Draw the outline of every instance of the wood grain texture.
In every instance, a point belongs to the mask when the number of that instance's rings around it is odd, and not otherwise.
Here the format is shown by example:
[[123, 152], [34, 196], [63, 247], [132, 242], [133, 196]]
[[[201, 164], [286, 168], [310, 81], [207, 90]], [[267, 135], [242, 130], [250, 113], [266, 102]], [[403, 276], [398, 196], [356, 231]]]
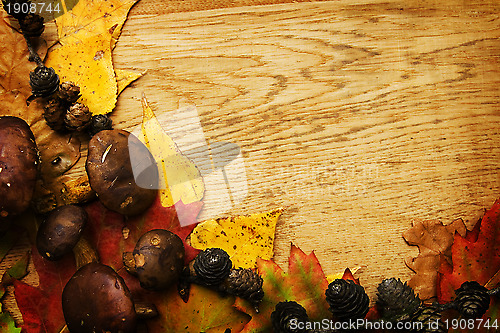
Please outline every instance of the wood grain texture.
[[500, 69], [500, 4], [496, 1], [412, 1], [380, 0], [334, 1], [243, 6], [241, 2], [221, 2], [206, 9], [194, 1], [183, 2], [182, 9], [163, 9], [161, 0], [142, 0], [132, 10], [114, 53], [116, 68], [146, 71], [145, 75], [121, 94], [113, 118], [117, 128], [132, 129], [141, 122], [140, 96], [145, 93], [154, 111], [160, 115], [187, 104], [196, 106], [207, 142], [229, 141], [240, 145], [245, 162], [249, 193], [245, 200], [226, 214], [250, 213], [284, 207], [285, 211], [277, 226], [275, 260], [285, 268], [291, 241], [306, 252], [314, 250], [328, 275], [347, 268], [363, 267], [357, 274], [372, 299], [380, 279], [396, 276], [406, 280], [413, 274], [404, 265], [404, 258], [418, 252], [404, 243], [401, 233], [410, 227], [412, 219], [441, 219], [445, 224], [462, 217], [470, 227], [500, 194]]

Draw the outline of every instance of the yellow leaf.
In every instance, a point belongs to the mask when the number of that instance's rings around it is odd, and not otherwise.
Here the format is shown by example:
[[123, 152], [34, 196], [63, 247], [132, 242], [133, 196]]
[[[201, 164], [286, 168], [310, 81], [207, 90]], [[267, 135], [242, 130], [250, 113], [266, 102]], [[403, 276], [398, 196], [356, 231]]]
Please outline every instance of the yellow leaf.
[[204, 190], [204, 185], [203, 180], [196, 166], [188, 158], [183, 155], [174, 142], [165, 132], [152, 110], [149, 106], [145, 97], [142, 98], [143, 111], [143, 118], [141, 131], [142, 137], [138, 137], [149, 149], [158, 165], [160, 177], [160, 196], [161, 202], [164, 207], [169, 207], [181, 200], [185, 204], [199, 201], [203, 198]]
[[144, 74], [133, 71], [119, 69], [115, 69], [116, 79], [117, 83], [118, 95], [131, 83], [141, 77]]
[[268, 260], [273, 257], [273, 252], [276, 222], [282, 213], [282, 209], [277, 209], [266, 213], [258, 213], [254, 214], [208, 220], [201, 223], [196, 226], [191, 235], [191, 246], [201, 250], [208, 248], [216, 247], [224, 249], [230, 256], [234, 267], [252, 268], [256, 267], [256, 259], [260, 258]]
[[48, 55], [45, 65], [48, 67], [53, 67], [60, 77], [61, 81], [71, 81], [75, 83], [80, 87], [82, 96], [80, 101], [88, 106], [93, 115], [110, 113], [114, 108], [117, 98], [117, 85], [112, 60], [112, 53], [110, 45], [111, 33], [93, 36], [89, 36], [83, 31], [74, 34], [75, 40], [74, 42], [66, 44], [61, 47], [51, 51]]
[[76, 33], [82, 32], [88, 36], [99, 35], [106, 33], [112, 34], [111, 49], [113, 49], [120, 34], [124, 23], [131, 8], [138, 0], [79, 0], [72, 10], [56, 18], [58, 34], [61, 44], [74, 43], [77, 38]]

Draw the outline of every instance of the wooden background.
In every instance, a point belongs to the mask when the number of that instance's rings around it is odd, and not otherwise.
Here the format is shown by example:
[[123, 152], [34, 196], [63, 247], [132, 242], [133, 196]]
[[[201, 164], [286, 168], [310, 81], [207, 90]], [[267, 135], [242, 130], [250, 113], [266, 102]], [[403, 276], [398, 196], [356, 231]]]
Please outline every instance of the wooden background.
[[285, 269], [291, 241], [306, 252], [314, 250], [327, 274], [339, 272], [346, 268], [362, 268], [356, 273], [372, 298], [382, 278], [397, 277], [407, 281], [412, 273], [404, 264], [405, 257], [417, 255], [418, 251], [405, 243], [401, 236], [414, 219], [438, 219], [445, 223], [461, 217], [471, 226], [500, 194], [500, 38], [500, 2], [448, 0], [424, 1], [371, 0], [275, 3], [281, 1], [179, 1], [141, 0], [132, 10], [114, 52], [116, 68], [145, 71], [145, 75], [122, 93], [113, 117], [117, 128], [132, 129], [141, 122], [141, 94], [145, 93], [154, 111], [160, 115], [186, 105], [195, 105], [207, 142], [229, 141], [240, 145], [245, 162], [249, 192], [245, 200], [226, 214], [253, 213], [281, 207], [285, 208], [276, 230], [275, 260]]

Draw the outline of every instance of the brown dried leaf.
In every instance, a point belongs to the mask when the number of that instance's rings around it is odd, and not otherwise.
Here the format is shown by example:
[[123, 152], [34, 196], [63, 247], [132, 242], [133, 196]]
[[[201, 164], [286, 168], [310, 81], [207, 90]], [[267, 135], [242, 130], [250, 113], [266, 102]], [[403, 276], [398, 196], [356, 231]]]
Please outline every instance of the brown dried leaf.
[[422, 300], [428, 300], [436, 296], [438, 270], [440, 266], [442, 255], [449, 258], [451, 257], [451, 245], [453, 244], [455, 232], [463, 236], [466, 232], [466, 227], [464, 223], [461, 219], [457, 219], [450, 224], [445, 226], [439, 221], [422, 221], [414, 222], [412, 227], [403, 233], [403, 237], [409, 245], [414, 245], [419, 247], [419, 255], [415, 258], [408, 258], [404, 261], [410, 269], [416, 273], [408, 283], [419, 295]]

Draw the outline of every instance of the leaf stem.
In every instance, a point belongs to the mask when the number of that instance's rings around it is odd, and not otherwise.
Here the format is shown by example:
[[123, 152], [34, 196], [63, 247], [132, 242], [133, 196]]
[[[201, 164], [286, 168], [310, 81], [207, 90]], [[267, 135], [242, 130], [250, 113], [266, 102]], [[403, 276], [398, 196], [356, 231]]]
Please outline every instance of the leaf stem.
[[43, 66], [43, 62], [40, 57], [34, 49], [34, 48], [29, 37], [23, 32], [23, 35], [25, 39], [29, 52], [29, 56], [28, 60], [37, 64], [37, 66]]

